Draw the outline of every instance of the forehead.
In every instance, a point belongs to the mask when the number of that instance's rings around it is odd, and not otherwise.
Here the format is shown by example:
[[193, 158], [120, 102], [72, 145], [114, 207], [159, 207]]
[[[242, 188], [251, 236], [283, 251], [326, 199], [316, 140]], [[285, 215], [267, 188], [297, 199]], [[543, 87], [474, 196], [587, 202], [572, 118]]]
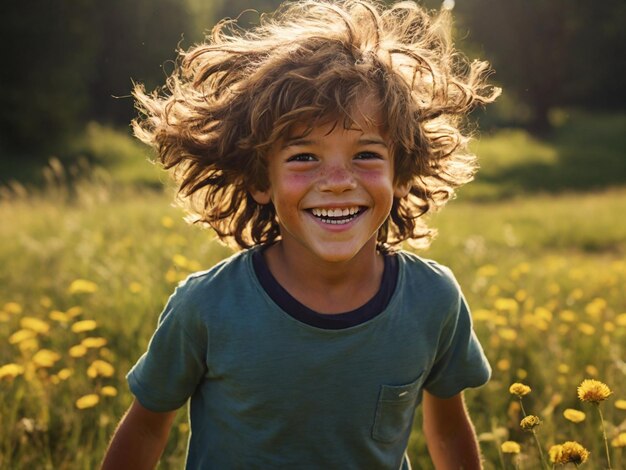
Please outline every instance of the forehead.
[[361, 134], [375, 134], [381, 136], [386, 136], [387, 132], [385, 120], [379, 103], [370, 97], [367, 97], [361, 101], [357, 100], [344, 114], [338, 114], [334, 113], [315, 118], [309, 121], [300, 121], [294, 122], [283, 136], [281, 140], [285, 140], [297, 138], [312, 134], [316, 134], [327, 135], [337, 130], [352, 131], [358, 132]]

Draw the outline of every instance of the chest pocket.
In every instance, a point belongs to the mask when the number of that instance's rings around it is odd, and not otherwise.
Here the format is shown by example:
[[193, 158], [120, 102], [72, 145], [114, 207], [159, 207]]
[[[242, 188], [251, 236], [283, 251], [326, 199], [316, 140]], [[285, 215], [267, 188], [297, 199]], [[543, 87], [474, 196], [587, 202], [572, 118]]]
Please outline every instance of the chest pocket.
[[380, 442], [391, 443], [403, 436], [412, 424], [418, 394], [424, 378], [422, 373], [416, 380], [408, 384], [395, 386], [387, 385], [382, 385], [380, 391], [375, 418], [372, 430], [372, 437]]

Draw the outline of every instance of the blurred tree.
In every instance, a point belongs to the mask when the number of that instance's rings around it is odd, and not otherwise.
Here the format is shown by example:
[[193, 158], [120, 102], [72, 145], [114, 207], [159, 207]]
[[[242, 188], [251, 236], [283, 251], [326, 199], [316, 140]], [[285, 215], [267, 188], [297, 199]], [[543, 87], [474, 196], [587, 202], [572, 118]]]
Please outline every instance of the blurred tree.
[[498, 0], [457, 1], [456, 15], [462, 28], [469, 30], [468, 41], [484, 48], [483, 55], [491, 60], [497, 72], [497, 76], [507, 92], [512, 92], [516, 98], [529, 106], [532, 112], [531, 128], [542, 132], [549, 128], [549, 110], [556, 106], [584, 106], [590, 108], [625, 108], [622, 74], [626, 69], [626, 30], [623, 26], [626, 15], [626, 3], [621, 0], [607, 0], [600, 2], [561, 0], [509, 0], [505, 2]]

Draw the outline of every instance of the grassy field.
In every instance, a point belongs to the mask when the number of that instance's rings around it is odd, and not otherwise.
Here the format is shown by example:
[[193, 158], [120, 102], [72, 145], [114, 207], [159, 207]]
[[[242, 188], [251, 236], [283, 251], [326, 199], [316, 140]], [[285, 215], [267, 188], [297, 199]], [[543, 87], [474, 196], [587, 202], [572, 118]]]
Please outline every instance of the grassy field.
[[[575, 439], [591, 452], [587, 468], [607, 468], [606, 454], [596, 406], [578, 401], [576, 389], [583, 379], [593, 378], [604, 382], [615, 392], [598, 407], [603, 412], [613, 469], [624, 468], [626, 452], [617, 437], [626, 432], [626, 218], [626, 175], [624, 159], [624, 116], [574, 116], [549, 140], [537, 140], [522, 131], [500, 131], [475, 143], [483, 159], [482, 175], [431, 221], [441, 232], [429, 250], [422, 253], [452, 267], [472, 307], [476, 329], [494, 369], [492, 381], [481, 389], [468, 391], [466, 396], [481, 442], [487, 468], [541, 468], [534, 434], [520, 430], [521, 402], [507, 390], [513, 382], [523, 382], [533, 389], [522, 401], [526, 413], [539, 416], [543, 423], [534, 432], [545, 455], [551, 445]], [[127, 173], [122, 155], [136, 150], [126, 138], [96, 126], [87, 146], [96, 155], [119, 155], [108, 171], [90, 169], [84, 162], [69, 170], [54, 162], [45, 172], [46, 190], [33, 191], [17, 184], [3, 188], [0, 205], [0, 336], [7, 339], [0, 344], [0, 412], [3, 424], [0, 434], [0, 468], [92, 469], [98, 466], [114, 426], [131, 401], [123, 376], [145, 348], [164, 302], [178, 281], [192, 271], [205, 268], [231, 253], [204, 231], [184, 224], [181, 211], [171, 206], [171, 193], [151, 190], [163, 175], [136, 157]], [[160, 468], [181, 468], [188, 430], [185, 411], [180, 412]], [[416, 469], [431, 469], [420, 432], [414, 432], [408, 449]], [[586, 412], [585, 421], [575, 424], [562, 415], [568, 407]], [[508, 439], [521, 444], [521, 454], [502, 454], [500, 444]], [[74, 173], [75, 183], [66, 183]]]

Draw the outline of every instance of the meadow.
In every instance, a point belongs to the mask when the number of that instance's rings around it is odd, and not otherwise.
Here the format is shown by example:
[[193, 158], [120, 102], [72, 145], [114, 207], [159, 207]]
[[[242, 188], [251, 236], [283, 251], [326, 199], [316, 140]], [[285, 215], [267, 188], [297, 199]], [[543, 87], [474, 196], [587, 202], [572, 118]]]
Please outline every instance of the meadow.
[[[598, 410], [602, 411], [612, 469], [626, 467], [626, 217], [626, 182], [625, 143], [626, 116], [570, 115], [549, 139], [537, 139], [522, 130], [501, 130], [484, 136], [474, 144], [483, 165], [478, 177], [430, 221], [440, 232], [430, 248], [420, 254], [452, 267], [472, 308], [475, 328], [493, 367], [493, 378], [485, 387], [465, 392], [488, 469], [541, 468], [540, 447], [547, 460], [550, 446], [575, 440], [591, 452], [585, 468], [607, 469], [608, 463]], [[0, 469], [90, 469], [98, 466], [115, 426], [132, 399], [123, 377], [146, 347], [163, 304], [179, 280], [191, 272], [206, 268], [231, 253], [208, 232], [184, 222], [181, 210], [171, 205], [173, 193], [161, 171], [145, 162], [145, 152], [127, 137], [93, 124], [80, 146], [88, 159], [68, 163], [55, 159], [47, 165], [37, 189], [17, 183], [6, 183], [0, 191], [0, 350]], [[185, 410], [180, 410], [159, 468], [182, 468], [188, 431]], [[578, 400], [577, 388], [585, 378], [607, 383], [613, 393], [598, 405]], [[432, 469], [420, 431], [419, 410], [408, 449], [414, 469]], [[530, 432], [519, 427], [524, 413], [538, 416], [542, 423]], [[520, 399], [508, 390], [516, 382], [530, 386], [531, 392]], [[519, 453], [502, 452], [504, 441], [519, 443]], [[568, 408], [584, 412], [584, 420], [574, 422]]]

